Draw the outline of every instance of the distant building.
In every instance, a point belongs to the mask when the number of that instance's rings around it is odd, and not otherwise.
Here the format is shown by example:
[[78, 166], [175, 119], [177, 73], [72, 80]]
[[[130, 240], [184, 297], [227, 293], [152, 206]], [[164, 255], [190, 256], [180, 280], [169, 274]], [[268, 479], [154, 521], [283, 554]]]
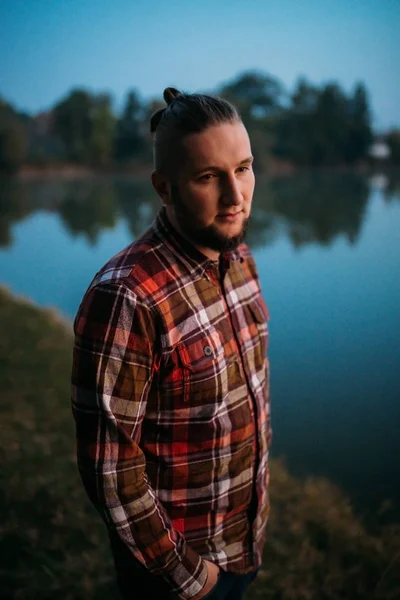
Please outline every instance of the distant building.
[[368, 153], [371, 158], [381, 161], [386, 160], [390, 158], [391, 152], [389, 147], [387, 143], [383, 140], [378, 139], [373, 142], [369, 148]]

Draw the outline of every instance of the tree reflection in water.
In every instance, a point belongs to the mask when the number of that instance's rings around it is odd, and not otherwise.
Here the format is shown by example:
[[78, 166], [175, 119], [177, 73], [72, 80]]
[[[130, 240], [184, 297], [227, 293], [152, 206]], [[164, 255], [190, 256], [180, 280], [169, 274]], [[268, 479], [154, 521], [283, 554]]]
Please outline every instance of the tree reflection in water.
[[[339, 235], [344, 235], [352, 245], [356, 243], [361, 231], [370, 191], [367, 177], [351, 173], [337, 174], [309, 173], [272, 179], [260, 178], [257, 182], [247, 240], [252, 248], [269, 245], [280, 236], [287, 235], [295, 248], [311, 243], [329, 246]], [[129, 178], [98, 178], [71, 181], [53, 180], [42, 180], [28, 181], [13, 179], [3, 179], [0, 188], [0, 246], [12, 245], [11, 227], [38, 209], [57, 213], [71, 236], [84, 235], [94, 247], [102, 230], [114, 228], [120, 218], [125, 220], [134, 239], [146, 230], [154, 218], [160, 206], [160, 201], [154, 192], [148, 180]], [[388, 202], [399, 199], [399, 177], [388, 180], [383, 195]]]

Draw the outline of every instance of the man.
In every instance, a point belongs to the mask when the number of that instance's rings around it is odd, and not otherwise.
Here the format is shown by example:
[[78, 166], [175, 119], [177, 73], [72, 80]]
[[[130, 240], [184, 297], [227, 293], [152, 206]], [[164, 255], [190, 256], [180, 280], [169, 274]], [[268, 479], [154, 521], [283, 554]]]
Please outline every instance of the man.
[[137, 591], [142, 585], [148, 598], [240, 600], [260, 567], [268, 510], [268, 452], [271, 436], [269, 412], [269, 368], [267, 356], [268, 311], [263, 299], [255, 262], [247, 245], [243, 241], [250, 214], [255, 180], [249, 136], [235, 108], [221, 98], [197, 94], [182, 94], [170, 87], [163, 93], [168, 106], [154, 114], [150, 122], [154, 138], [153, 186], [163, 203], [152, 225], [140, 238], [116, 255], [96, 274], [81, 303], [76, 319], [72, 391], [73, 412], [76, 424], [78, 464], [85, 490], [107, 525], [120, 591], [125, 599], [143, 598]]

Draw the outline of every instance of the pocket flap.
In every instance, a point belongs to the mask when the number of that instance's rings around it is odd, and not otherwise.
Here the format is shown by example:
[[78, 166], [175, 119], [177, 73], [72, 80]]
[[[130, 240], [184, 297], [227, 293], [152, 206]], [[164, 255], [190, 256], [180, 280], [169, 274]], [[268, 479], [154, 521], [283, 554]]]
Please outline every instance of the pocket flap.
[[208, 336], [205, 336], [195, 341], [178, 344], [177, 350], [182, 364], [188, 369], [192, 371], [197, 371], [209, 368], [212, 364], [220, 355], [223, 351], [223, 348], [218, 337], [218, 346], [212, 337]]

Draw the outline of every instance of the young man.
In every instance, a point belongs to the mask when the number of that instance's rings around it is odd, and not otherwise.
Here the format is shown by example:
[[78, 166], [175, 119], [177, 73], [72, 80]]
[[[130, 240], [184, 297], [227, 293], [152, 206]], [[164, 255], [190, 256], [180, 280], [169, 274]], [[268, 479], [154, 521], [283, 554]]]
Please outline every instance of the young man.
[[94, 278], [83, 299], [75, 320], [75, 340], [72, 380], [72, 405], [76, 424], [78, 464], [85, 490], [107, 525], [121, 595], [127, 599], [142, 598], [138, 591], [141, 585], [147, 598], [240, 600], [260, 567], [268, 512], [268, 450], [270, 445], [268, 337], [268, 310], [263, 299], [255, 262], [247, 245], [243, 241], [250, 214], [255, 180], [249, 136], [235, 108], [220, 98], [196, 94], [182, 94], [170, 87], [163, 93], [168, 106], [154, 114], [151, 120], [154, 143], [153, 185], [163, 203], [153, 223], [141, 237], [106, 263]]

